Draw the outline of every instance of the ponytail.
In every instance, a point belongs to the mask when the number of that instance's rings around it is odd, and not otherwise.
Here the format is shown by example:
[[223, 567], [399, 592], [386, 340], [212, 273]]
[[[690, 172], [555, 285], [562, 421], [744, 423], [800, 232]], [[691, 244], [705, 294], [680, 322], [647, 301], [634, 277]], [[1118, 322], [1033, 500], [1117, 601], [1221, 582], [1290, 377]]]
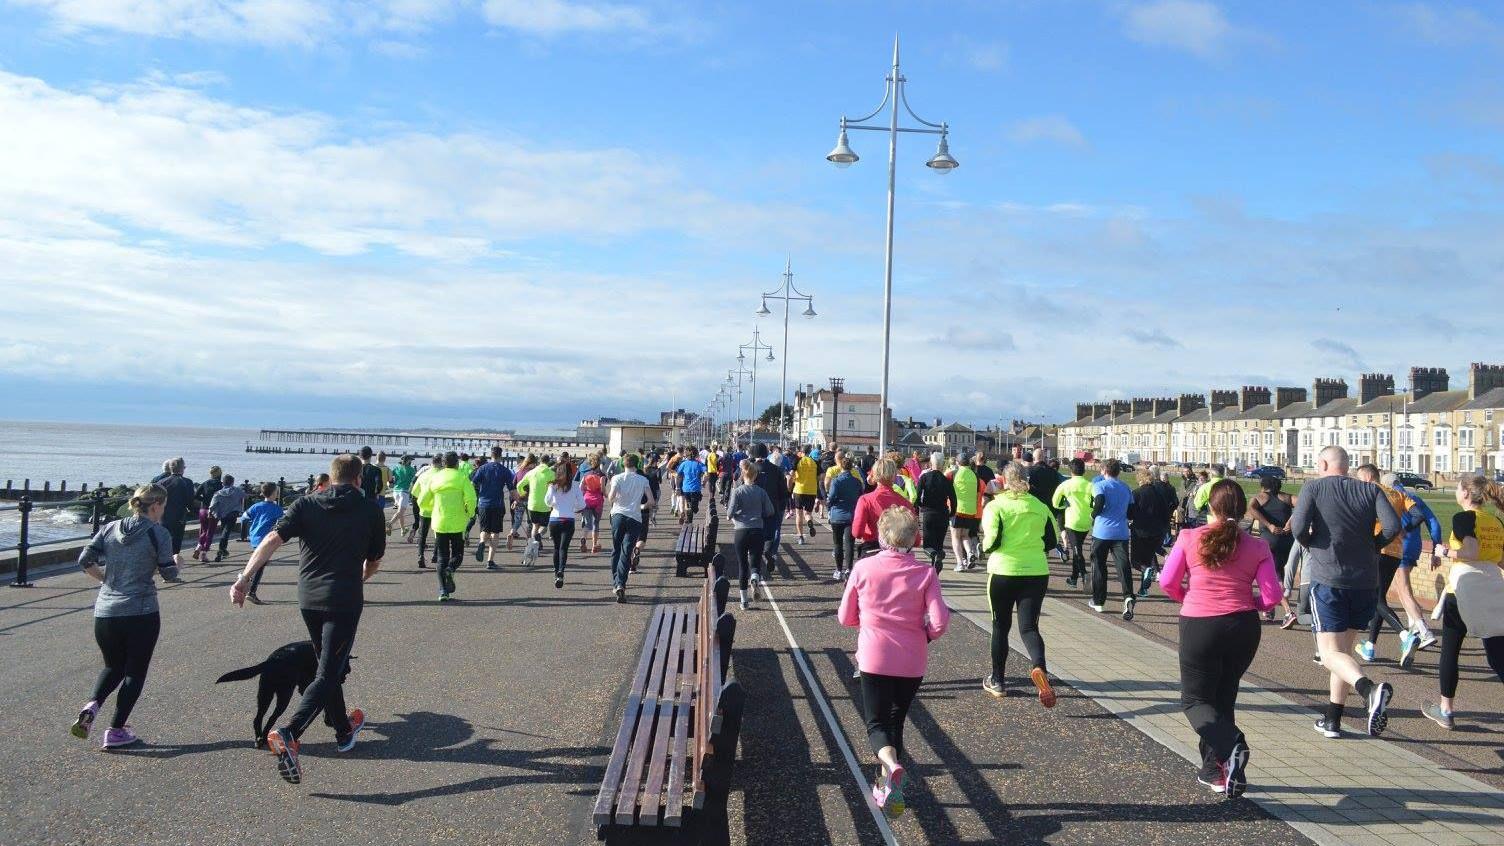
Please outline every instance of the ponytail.
[[1472, 504], [1480, 507], [1491, 501], [1499, 510], [1504, 510], [1504, 486], [1489, 480], [1481, 475], [1474, 474], [1460, 479], [1458, 484]]
[[162, 486], [155, 484], [148, 484], [136, 488], [129, 500], [129, 505], [134, 514], [145, 517], [152, 507], [167, 500], [167, 491]]
[[1201, 565], [1212, 570], [1220, 568], [1234, 553], [1241, 539], [1242, 532], [1238, 522], [1247, 510], [1246, 495], [1237, 483], [1229, 479], [1223, 479], [1214, 484], [1210, 493], [1208, 505], [1213, 520], [1200, 533], [1198, 551]]

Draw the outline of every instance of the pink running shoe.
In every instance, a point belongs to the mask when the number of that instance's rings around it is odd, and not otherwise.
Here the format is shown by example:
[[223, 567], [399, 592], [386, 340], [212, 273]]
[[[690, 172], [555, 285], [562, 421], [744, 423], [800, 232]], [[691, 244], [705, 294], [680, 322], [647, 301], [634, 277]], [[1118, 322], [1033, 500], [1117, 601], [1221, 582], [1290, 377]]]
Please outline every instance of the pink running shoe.
[[70, 733], [74, 736], [81, 739], [88, 739], [92, 725], [96, 718], [99, 706], [97, 702], [91, 700], [80, 712], [78, 718], [70, 728]]
[[104, 736], [101, 749], [108, 750], [129, 746], [140, 742], [140, 738], [135, 733], [129, 725], [121, 728], [112, 727], [107, 730]]

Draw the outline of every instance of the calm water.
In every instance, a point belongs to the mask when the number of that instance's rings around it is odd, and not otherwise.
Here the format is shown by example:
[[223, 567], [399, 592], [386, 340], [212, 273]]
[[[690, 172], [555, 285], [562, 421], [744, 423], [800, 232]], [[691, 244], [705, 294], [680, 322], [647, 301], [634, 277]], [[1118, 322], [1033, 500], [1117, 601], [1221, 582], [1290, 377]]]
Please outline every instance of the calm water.
[[[107, 485], [143, 483], [158, 474], [164, 459], [180, 456], [187, 462], [186, 476], [196, 482], [206, 478], [208, 466], [217, 465], [238, 480], [273, 481], [284, 476], [291, 482], [327, 470], [330, 456], [246, 454], [246, 442], [256, 443], [257, 430], [0, 421], [0, 485], [9, 478], [17, 487], [28, 477], [36, 489], [48, 480], [55, 489], [64, 480], [72, 490], [87, 482], [91, 488], [101, 482]], [[82, 532], [75, 517], [63, 511], [34, 511], [32, 543], [74, 536]], [[0, 550], [16, 543], [17, 523], [15, 512], [0, 512]]]

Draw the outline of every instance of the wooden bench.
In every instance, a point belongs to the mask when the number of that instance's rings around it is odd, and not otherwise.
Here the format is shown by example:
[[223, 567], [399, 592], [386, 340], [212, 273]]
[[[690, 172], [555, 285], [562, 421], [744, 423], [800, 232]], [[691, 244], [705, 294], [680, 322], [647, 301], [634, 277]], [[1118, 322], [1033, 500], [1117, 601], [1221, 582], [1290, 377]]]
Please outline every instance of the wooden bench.
[[691, 567], [701, 567], [706, 577], [710, 576], [709, 562], [717, 549], [719, 518], [712, 513], [703, 526], [689, 523], [682, 526], [675, 541], [676, 576], [681, 577], [687, 576]]
[[592, 815], [602, 840], [611, 826], [684, 827], [687, 805], [696, 835], [725, 827], [726, 800], [745, 698], [739, 683], [727, 679], [736, 620], [724, 610], [730, 584], [724, 578], [706, 579], [698, 604], [655, 605], [627, 696], [624, 716], [613, 746]]

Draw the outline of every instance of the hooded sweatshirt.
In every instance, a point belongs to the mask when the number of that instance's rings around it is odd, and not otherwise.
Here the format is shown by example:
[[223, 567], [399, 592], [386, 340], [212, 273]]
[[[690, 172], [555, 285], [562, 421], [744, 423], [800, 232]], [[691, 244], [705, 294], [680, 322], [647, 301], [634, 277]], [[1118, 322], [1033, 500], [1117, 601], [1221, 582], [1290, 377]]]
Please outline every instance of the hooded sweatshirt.
[[452, 534], [464, 532], [469, 518], [475, 514], [478, 497], [474, 486], [467, 475], [457, 468], [445, 468], [434, 473], [425, 481], [419, 494], [420, 509], [431, 516], [433, 529], [437, 534]]
[[242, 512], [245, 508], [246, 495], [244, 490], [235, 486], [226, 486], [218, 490], [213, 496], [208, 505], [209, 509], [219, 520], [223, 521], [235, 514]]
[[379, 506], [354, 485], [338, 484], [326, 491], [301, 497], [293, 503], [274, 528], [284, 542], [300, 538], [299, 604], [301, 609], [319, 611], [357, 611], [363, 606], [363, 574], [365, 561], [378, 561], [384, 556], [386, 541], [385, 518]]
[[159, 609], [154, 576], [159, 568], [165, 580], [177, 579], [178, 569], [174, 564], [171, 535], [159, 524], [141, 516], [130, 516], [103, 527], [81, 553], [78, 560], [81, 567], [93, 565], [104, 568], [104, 579], [97, 596], [94, 608], [94, 617], [122, 617], [157, 613]]

